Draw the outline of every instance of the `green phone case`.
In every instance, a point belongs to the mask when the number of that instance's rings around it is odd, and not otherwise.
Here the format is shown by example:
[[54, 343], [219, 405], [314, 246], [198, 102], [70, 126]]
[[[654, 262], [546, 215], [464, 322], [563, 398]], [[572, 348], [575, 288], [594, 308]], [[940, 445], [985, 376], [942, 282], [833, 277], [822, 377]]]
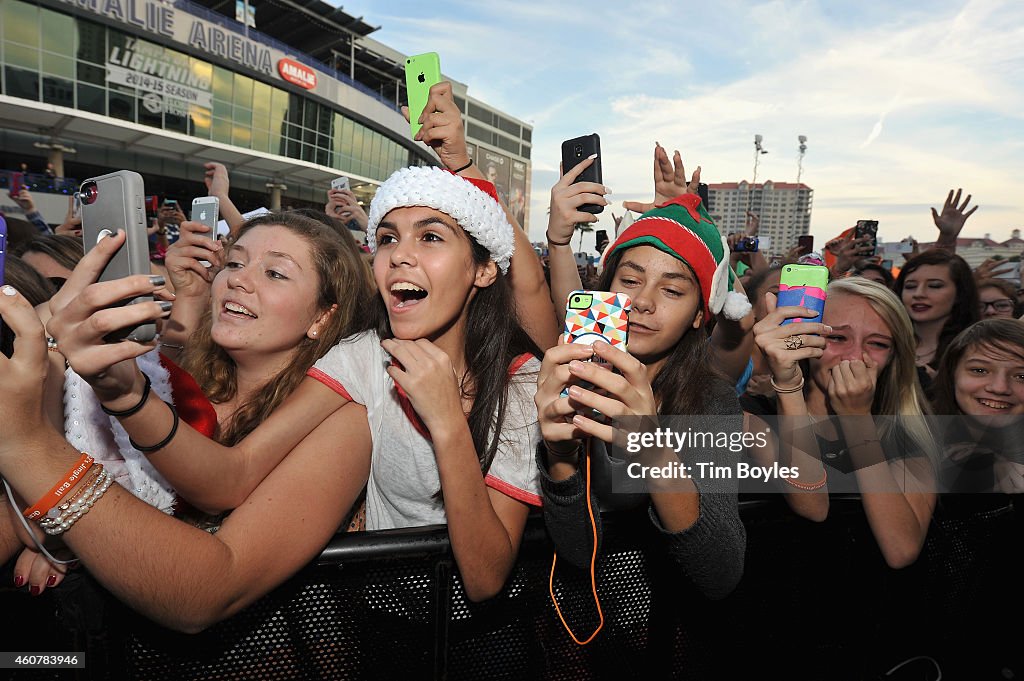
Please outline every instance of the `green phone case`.
[[406, 58], [405, 72], [411, 134], [414, 138], [422, 126], [418, 121], [428, 100], [430, 88], [435, 84], [441, 82], [441, 73], [438, 53], [431, 52]]

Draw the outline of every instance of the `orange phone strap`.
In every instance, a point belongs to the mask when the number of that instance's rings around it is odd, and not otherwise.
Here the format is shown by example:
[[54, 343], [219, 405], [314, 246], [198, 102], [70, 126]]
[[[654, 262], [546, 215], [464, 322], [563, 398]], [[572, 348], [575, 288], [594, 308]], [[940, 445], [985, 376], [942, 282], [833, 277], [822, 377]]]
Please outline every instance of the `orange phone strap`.
[[585, 493], [593, 540], [593, 547], [589, 570], [593, 597], [599, 617], [599, 622], [597, 627], [588, 638], [582, 641], [576, 636], [567, 622], [560, 608], [554, 592], [554, 578], [557, 561], [557, 550], [553, 555], [551, 570], [549, 578], [549, 594], [561, 622], [574, 641], [579, 645], [586, 645], [592, 641], [602, 629], [604, 624], [604, 618], [596, 587], [595, 567], [598, 549], [598, 541], [596, 525], [590, 492], [591, 483], [590, 438], [586, 439], [586, 476]]

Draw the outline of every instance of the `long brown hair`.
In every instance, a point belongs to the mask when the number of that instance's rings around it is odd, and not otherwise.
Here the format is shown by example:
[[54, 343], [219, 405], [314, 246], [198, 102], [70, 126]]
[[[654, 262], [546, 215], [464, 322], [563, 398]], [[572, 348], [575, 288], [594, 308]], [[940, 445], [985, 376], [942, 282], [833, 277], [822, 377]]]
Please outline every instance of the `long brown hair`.
[[[507, 413], [509, 390], [524, 390], [523, 381], [529, 377], [521, 374], [514, 378], [509, 373], [510, 366], [517, 357], [527, 353], [539, 358], [542, 353], [520, 324], [509, 278], [498, 269], [494, 283], [478, 290], [466, 309], [465, 335], [463, 349], [468, 374], [462, 386], [463, 396], [472, 399], [472, 407], [467, 419], [482, 472], [486, 475], [502, 439], [502, 430]], [[378, 294], [374, 307], [375, 325], [380, 338], [393, 338], [383, 296]], [[471, 234], [464, 232], [471, 245], [474, 266], [485, 264], [492, 259], [489, 251], [475, 240]], [[528, 384], [535, 390], [535, 378]], [[520, 396], [530, 400], [531, 394]]]
[[[300, 383], [311, 366], [342, 338], [366, 329], [368, 323], [365, 313], [375, 292], [372, 277], [368, 265], [360, 255], [353, 239], [344, 239], [323, 222], [290, 212], [265, 214], [246, 222], [239, 231], [238, 237], [259, 226], [277, 226], [287, 229], [308, 242], [319, 282], [319, 292], [316, 307], [323, 312], [337, 305], [316, 339], [304, 337], [295, 348], [295, 353], [289, 365], [255, 392], [247, 401], [238, 407], [230, 421], [218, 434], [218, 441], [230, 446], [241, 440], [269, 415]], [[216, 403], [228, 401], [236, 396], [237, 388], [236, 365], [226, 351], [215, 343], [211, 337], [212, 309], [208, 309], [186, 348], [183, 366], [196, 380], [209, 399]]]

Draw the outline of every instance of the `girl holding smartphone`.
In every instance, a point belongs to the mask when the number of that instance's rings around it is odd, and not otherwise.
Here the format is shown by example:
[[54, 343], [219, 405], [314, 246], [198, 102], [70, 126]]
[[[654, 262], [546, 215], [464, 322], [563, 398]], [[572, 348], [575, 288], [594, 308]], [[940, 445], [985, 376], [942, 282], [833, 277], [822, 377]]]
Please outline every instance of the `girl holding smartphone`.
[[[705, 328], [713, 314], [724, 311], [731, 320], [743, 318], [751, 307], [743, 297], [729, 291], [728, 249], [696, 193], [697, 176], [691, 183], [675, 178], [670, 164], [668, 176], [656, 185], [657, 203], [614, 239], [604, 254], [600, 290], [626, 294], [632, 299], [626, 353], [606, 344], [556, 346], [545, 353], [535, 398], [546, 448], [537, 458], [543, 473], [545, 519], [559, 555], [578, 567], [586, 566], [597, 549], [591, 543], [591, 521], [600, 540], [600, 509], [649, 507], [649, 520], [665, 535], [671, 554], [694, 585], [709, 597], [723, 597], [735, 587], [742, 575], [745, 532], [739, 519], [734, 488], [728, 480], [695, 479], [654, 482], [649, 489], [628, 479], [625, 461], [612, 457], [613, 428], [594, 415], [591, 409], [613, 418], [664, 414], [690, 416], [689, 424], [743, 430], [734, 387], [713, 368], [711, 347]], [[574, 180], [592, 161], [588, 159], [566, 172], [552, 190], [552, 208], [548, 231], [553, 288], [580, 287], [560, 245], [571, 237], [574, 223], [593, 218], [577, 209], [583, 204], [605, 203], [606, 187]], [[684, 463], [711, 461], [716, 454], [705, 448]], [[595, 356], [608, 362], [617, 374], [586, 361]], [[585, 489], [591, 489], [592, 521]], [[674, 191], [689, 192], [680, 196], [668, 196]], [[594, 389], [578, 385], [586, 380]]]

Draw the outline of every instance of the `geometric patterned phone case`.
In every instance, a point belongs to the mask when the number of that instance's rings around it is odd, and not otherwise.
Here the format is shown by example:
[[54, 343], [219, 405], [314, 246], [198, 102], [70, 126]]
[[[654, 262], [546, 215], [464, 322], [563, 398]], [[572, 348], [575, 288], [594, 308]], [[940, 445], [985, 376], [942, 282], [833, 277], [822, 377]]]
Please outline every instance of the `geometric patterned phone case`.
[[[567, 307], [563, 339], [565, 343], [592, 344], [596, 341], [601, 340], [623, 351], [627, 351], [628, 326], [628, 314], [631, 308], [631, 300], [626, 294], [598, 291], [579, 290], [571, 292], [567, 299]], [[593, 387], [589, 382], [582, 382], [580, 386], [588, 390]], [[562, 397], [568, 397], [568, 387], [561, 392]], [[592, 360], [605, 365], [604, 361], [596, 357]]]
[[628, 332], [628, 314], [631, 308], [631, 300], [626, 294], [597, 291], [576, 290], [569, 294], [567, 301], [567, 308], [564, 333], [564, 342], [590, 344], [598, 340], [602, 340], [621, 350], [626, 351]]

